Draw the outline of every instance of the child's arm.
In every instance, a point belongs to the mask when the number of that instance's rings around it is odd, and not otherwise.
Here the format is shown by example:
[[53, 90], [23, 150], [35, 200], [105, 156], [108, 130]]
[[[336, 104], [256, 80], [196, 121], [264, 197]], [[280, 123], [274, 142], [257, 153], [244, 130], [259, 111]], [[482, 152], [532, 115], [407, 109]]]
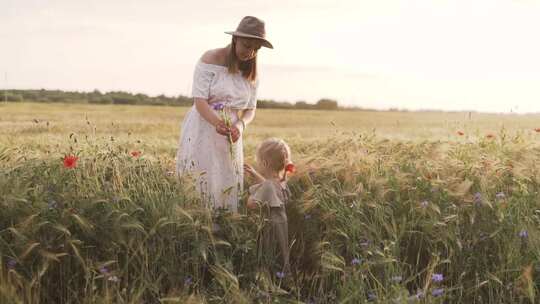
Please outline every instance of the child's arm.
[[256, 183], [261, 183], [266, 180], [265, 179], [261, 174], [256, 171], [253, 167], [248, 164], [244, 164], [244, 169], [245, 173], [253, 177], [254, 178]]
[[251, 195], [248, 198], [247, 203], [247, 207], [250, 209], [256, 209], [259, 205], [253, 198]]

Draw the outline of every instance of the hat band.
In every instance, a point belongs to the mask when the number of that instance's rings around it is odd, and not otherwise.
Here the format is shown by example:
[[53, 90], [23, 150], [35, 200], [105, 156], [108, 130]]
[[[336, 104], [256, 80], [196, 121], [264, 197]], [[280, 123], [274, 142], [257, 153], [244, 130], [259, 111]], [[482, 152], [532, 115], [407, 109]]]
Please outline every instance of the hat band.
[[242, 31], [237, 30], [235, 33], [235, 34], [240, 35], [244, 35], [255, 36], [261, 38], [261, 39], [265, 39], [265, 35], [260, 33], [253, 33]]
[[264, 29], [256, 28], [248, 28], [250, 27], [244, 28], [238, 27], [236, 30], [236, 32], [251, 35], [262, 37], [264, 38], [265, 37], [265, 33]]

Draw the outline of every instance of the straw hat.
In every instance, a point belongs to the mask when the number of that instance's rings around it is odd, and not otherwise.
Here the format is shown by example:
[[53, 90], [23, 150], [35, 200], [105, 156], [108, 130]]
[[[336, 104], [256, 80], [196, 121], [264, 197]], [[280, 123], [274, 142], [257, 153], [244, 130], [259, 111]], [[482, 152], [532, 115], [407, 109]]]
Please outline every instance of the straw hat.
[[265, 25], [263, 21], [255, 17], [251, 16], [245, 16], [240, 22], [236, 30], [237, 31], [230, 31], [224, 32], [234, 36], [257, 39], [262, 41], [262, 46], [273, 49], [273, 45], [269, 41], [265, 39]]

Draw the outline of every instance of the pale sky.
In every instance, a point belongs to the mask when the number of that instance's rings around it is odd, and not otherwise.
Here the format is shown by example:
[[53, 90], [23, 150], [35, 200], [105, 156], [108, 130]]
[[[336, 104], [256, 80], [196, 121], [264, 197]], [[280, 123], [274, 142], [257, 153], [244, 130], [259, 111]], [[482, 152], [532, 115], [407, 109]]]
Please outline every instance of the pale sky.
[[254, 15], [266, 21], [268, 39], [276, 46], [274, 50], [263, 49], [259, 52], [260, 78], [259, 98], [294, 102], [300, 100], [314, 102], [324, 97], [337, 99], [340, 104], [382, 109], [386, 108], [468, 110], [495, 112], [540, 112], [540, 0], [365, 0], [330, 1], [312, 0], [278, 0], [266, 1], [250, 0], [208, 1], [159, 0], [147, 1], [112, 0], [0, 0], [0, 87], [27, 89], [55, 89], [89, 91], [96, 89], [103, 91], [120, 90], [150, 94], [189, 95], [194, 64], [205, 50], [225, 46], [231, 39], [223, 31], [234, 30], [243, 15]]

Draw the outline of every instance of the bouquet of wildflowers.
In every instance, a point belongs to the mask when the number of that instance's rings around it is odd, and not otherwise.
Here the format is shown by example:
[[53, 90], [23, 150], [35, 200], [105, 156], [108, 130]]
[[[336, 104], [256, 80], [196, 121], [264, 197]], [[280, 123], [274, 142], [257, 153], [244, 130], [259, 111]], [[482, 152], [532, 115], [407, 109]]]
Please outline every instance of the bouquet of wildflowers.
[[[224, 122], [229, 130], [232, 126], [232, 120], [229, 114], [228, 110], [223, 103], [216, 103], [212, 105], [213, 109], [219, 113], [220, 117]], [[231, 133], [229, 132], [227, 137], [229, 142], [229, 151], [231, 162], [236, 174], [239, 174], [239, 170], [235, 155], [235, 146], [232, 137]], [[233, 188], [233, 186], [223, 190], [223, 194], [228, 194]], [[240, 184], [237, 184], [237, 189], [240, 190]]]
[[[230, 117], [223, 103], [217, 103], [212, 106], [214, 110], [216, 110], [219, 114], [221, 118], [225, 123], [228, 129], [232, 126], [232, 122]], [[229, 146], [229, 151], [231, 159], [231, 160], [235, 160], [234, 153], [234, 145], [230, 131], [228, 134]]]

